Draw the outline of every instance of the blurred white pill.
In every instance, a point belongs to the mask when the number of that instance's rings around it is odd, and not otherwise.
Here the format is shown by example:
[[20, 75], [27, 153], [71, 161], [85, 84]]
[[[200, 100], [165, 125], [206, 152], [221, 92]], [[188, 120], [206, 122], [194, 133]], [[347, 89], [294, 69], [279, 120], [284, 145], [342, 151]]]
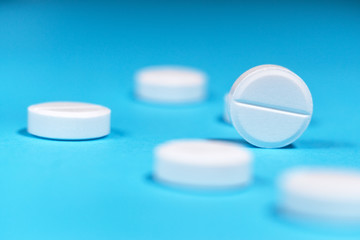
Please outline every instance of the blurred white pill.
[[159, 145], [154, 152], [155, 163], [154, 170], [154, 177], [159, 181], [170, 184], [179, 185], [197, 188], [228, 188], [246, 185], [250, 183], [252, 174], [252, 154], [247, 150], [238, 144], [223, 141], [207, 140], [188, 140], [175, 140]]
[[296, 216], [308, 217], [328, 221], [358, 220], [360, 220], [360, 171], [345, 169], [311, 167], [303, 168], [292, 169], [287, 171], [279, 178], [278, 185], [280, 193], [280, 207], [287, 213]]
[[73, 140], [90, 139], [102, 137], [108, 135], [110, 132], [110, 116], [111, 112], [108, 108], [98, 105], [86, 103], [72, 102], [51, 102], [47, 103], [43, 103], [34, 105], [28, 107], [28, 133], [41, 137], [54, 139]]
[[178, 66], [156, 66], [142, 69], [136, 74], [135, 79], [136, 87], [135, 85], [136, 97], [140, 100], [157, 103], [174, 103], [178, 104], [185, 103], [191, 103], [203, 101], [206, 97], [207, 93], [207, 77], [205, 73], [195, 69]]
[[229, 99], [229, 110], [232, 123], [241, 136], [247, 141], [252, 144], [259, 147], [272, 148], [282, 147], [290, 144], [300, 137], [307, 127], [311, 119], [313, 108], [312, 97], [308, 88], [304, 81], [294, 73], [283, 67], [275, 65], [262, 65], [253, 68], [241, 75], [232, 86]]

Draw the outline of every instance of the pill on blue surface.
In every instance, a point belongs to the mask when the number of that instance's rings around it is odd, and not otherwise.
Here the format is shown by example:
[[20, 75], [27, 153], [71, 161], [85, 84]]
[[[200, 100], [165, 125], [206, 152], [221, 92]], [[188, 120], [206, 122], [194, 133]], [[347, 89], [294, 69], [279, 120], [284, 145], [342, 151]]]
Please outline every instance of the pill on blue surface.
[[283, 67], [275, 65], [262, 65], [253, 68], [241, 75], [232, 86], [229, 99], [229, 110], [232, 124], [244, 139], [255, 146], [267, 148], [276, 148], [285, 146], [290, 144], [300, 137], [307, 127], [310, 122], [313, 110], [312, 96], [306, 84], [298, 75]]
[[109, 108], [94, 104], [74, 102], [49, 102], [33, 105], [28, 107], [28, 132], [36, 136], [53, 139], [72, 140], [76, 140], [100, 138], [109, 134], [110, 132], [110, 116], [111, 112]]
[[155, 161], [154, 168], [154, 178], [159, 181], [168, 184], [196, 188], [203, 188], [212, 189], [237, 187], [246, 185], [251, 182], [252, 172], [252, 155], [249, 151], [238, 144], [224, 141], [193, 139], [184, 139], [180, 140], [175, 140], [167, 142], [156, 147], [154, 154]]
[[279, 200], [281, 209], [286, 213], [296, 217], [307, 217], [311, 219], [330, 221], [337, 221], [342, 222], [345, 220], [356, 221], [360, 221], [360, 171], [345, 169], [340, 169], [325, 167], [300, 167], [288, 170], [279, 178], [278, 185], [280, 196]]
[[138, 99], [149, 102], [172, 104], [191, 103], [203, 101], [206, 97], [207, 93], [207, 78], [206, 74], [198, 70], [190, 68], [178, 66], [156, 66], [142, 69], [135, 76], [135, 94]]

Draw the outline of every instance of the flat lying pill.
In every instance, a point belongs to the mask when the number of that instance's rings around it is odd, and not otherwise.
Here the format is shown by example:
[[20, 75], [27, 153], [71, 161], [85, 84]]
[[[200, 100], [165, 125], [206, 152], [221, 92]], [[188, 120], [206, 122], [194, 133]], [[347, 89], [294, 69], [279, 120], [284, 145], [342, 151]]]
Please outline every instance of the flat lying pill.
[[360, 220], [360, 171], [340, 169], [308, 167], [309, 168], [298, 168], [289, 170], [280, 177], [278, 182], [280, 194], [280, 207], [287, 213], [295, 216], [310, 217], [315, 219], [328, 221], [329, 220], [334, 221], [339, 220], [340, 222], [344, 220]]
[[47, 103], [38, 104], [28, 107], [28, 133], [45, 138], [69, 140], [75, 140], [99, 138], [108, 135], [110, 132], [110, 117], [111, 111], [107, 108], [99, 105], [75, 102], [51, 102]]
[[290, 144], [300, 137], [307, 127], [311, 119], [313, 108], [312, 97], [308, 88], [302, 79], [289, 70], [283, 67], [275, 65], [260, 65], [249, 70], [240, 76], [233, 85], [230, 92], [229, 106], [229, 110], [232, 123], [238, 132], [245, 140], [254, 145], [259, 147], [272, 148], [282, 147]]
[[229, 95], [230, 97], [229, 93], [226, 93], [224, 97], [224, 108], [223, 119], [226, 123], [231, 124], [231, 122], [229, 110]]
[[150, 102], [161, 103], [175, 103], [179, 104], [184, 103], [191, 103], [203, 101], [206, 97], [207, 76], [202, 72], [194, 69], [177, 66], [158, 66], [156, 67], [149, 67], [139, 71], [135, 76], [136, 88], [136, 97], [141, 100]]
[[251, 172], [252, 154], [244, 148], [237, 144], [223, 141], [205, 140], [174, 140], [160, 145], [155, 149], [154, 154], [155, 159], [154, 176], [158, 181], [170, 184], [198, 188], [228, 188], [246, 185], [251, 181]]

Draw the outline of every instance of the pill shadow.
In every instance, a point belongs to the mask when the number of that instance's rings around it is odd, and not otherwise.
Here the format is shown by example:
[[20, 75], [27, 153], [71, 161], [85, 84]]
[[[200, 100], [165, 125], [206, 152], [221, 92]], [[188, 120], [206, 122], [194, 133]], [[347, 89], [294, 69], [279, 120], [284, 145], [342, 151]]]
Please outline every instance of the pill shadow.
[[37, 136], [30, 134], [27, 130], [27, 128], [22, 128], [18, 130], [17, 133], [18, 134], [24, 137], [35, 139], [47, 140], [51, 141], [66, 142], [87, 142], [99, 140], [103, 139], [120, 138], [124, 137], [126, 134], [126, 133], [118, 129], [114, 128], [111, 129], [111, 133], [109, 135], [97, 138], [89, 139], [72, 140], [54, 139]]
[[[332, 141], [330, 140], [314, 139], [302, 140], [300, 139], [291, 144], [281, 148], [274, 148], [277, 149], [321, 149], [342, 148], [351, 148], [355, 146], [355, 145], [349, 142]], [[219, 138], [215, 138], [213, 139], [208, 139], [211, 140], [226, 141], [235, 143], [240, 144], [244, 146], [249, 148], [262, 149], [267, 149], [265, 148], [260, 148], [252, 145], [248, 143], [243, 139], [233, 139], [225, 138], [223, 139]]]
[[128, 134], [127, 132], [126, 132], [121, 129], [115, 128], [111, 128], [111, 131], [108, 137], [109, 138], [123, 138], [129, 135]]
[[295, 227], [299, 227], [289, 215], [284, 208], [282, 208], [278, 203], [274, 203], [269, 204], [267, 208], [268, 210], [268, 215], [279, 223], [290, 226]]
[[202, 189], [204, 188], [189, 187], [173, 184], [164, 183], [157, 180], [152, 173], [147, 173], [144, 178], [147, 184], [149, 184], [159, 189], [170, 192], [200, 196], [232, 196], [243, 195], [244, 193], [249, 191], [255, 187], [263, 187], [270, 186], [271, 182], [263, 178], [256, 176], [254, 177], [253, 182], [246, 186], [242, 186], [225, 188], [215, 188], [217, 189], [208, 188]]
[[[318, 139], [314, 139], [302, 140], [300, 139], [291, 144], [281, 148], [274, 148], [277, 149], [321, 149], [342, 148], [351, 148], [355, 146], [355, 145], [349, 142], [339, 142], [335, 141]], [[217, 138], [209, 139], [209, 140], [226, 141], [243, 145], [244, 146], [249, 148], [262, 149], [267, 149], [265, 148], [260, 148], [252, 145], [247, 142], [243, 139]]]
[[320, 125], [318, 119], [311, 119], [309, 126], [310, 127], [318, 127]]
[[32, 138], [36, 138], [36, 137], [28, 133], [27, 129], [26, 128], [22, 128], [18, 130], [17, 133], [18, 134], [22, 136]]
[[[239, 144], [244, 146], [248, 148], [263, 149], [268, 149], [266, 148], [262, 148], [252, 145], [243, 139], [224, 138], [211, 138], [207, 140], [222, 141], [224, 141]], [[294, 144], [291, 144], [281, 148], [274, 148], [277, 149], [292, 149], [296, 148]]]
[[356, 221], [340, 221], [325, 219], [314, 218], [310, 216], [294, 213], [289, 212], [280, 205], [275, 203], [271, 203], [268, 207], [268, 213], [271, 218], [278, 223], [287, 227], [288, 227], [303, 231], [311, 231], [315, 233], [324, 234], [329, 234], [332, 236], [337, 235], [342, 236], [344, 233], [349, 234], [355, 233], [360, 234], [360, 222]]
[[232, 127], [233, 127], [232, 124], [229, 123], [225, 121], [224, 116], [222, 115], [220, 115], [216, 118], [218, 122], [227, 126]]
[[307, 139], [301, 140], [302, 139], [295, 141], [295, 145], [300, 149], [322, 149], [341, 148], [351, 148], [355, 146], [355, 145], [349, 142], [344, 142], [327, 140], [317, 139]]
[[301, 224], [295, 222], [294, 219], [289, 218], [289, 216], [283, 208], [279, 205], [275, 203], [271, 203], [267, 208], [267, 212], [268, 216], [278, 223], [289, 228], [295, 228], [304, 231], [307, 229]]

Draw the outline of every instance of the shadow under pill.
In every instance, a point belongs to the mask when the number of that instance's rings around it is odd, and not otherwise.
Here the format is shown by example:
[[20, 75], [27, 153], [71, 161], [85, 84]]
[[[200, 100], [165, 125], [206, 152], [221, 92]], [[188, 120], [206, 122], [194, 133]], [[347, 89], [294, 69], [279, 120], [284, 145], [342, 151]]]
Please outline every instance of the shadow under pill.
[[[341, 148], [351, 148], [355, 145], [349, 142], [340, 142], [328, 140], [316, 139], [312, 139], [304, 140], [300, 139], [298, 140], [297, 140], [293, 143], [284, 147], [280, 148], [273, 148], [276, 149], [320, 149]], [[240, 144], [246, 147], [251, 148], [260, 148], [250, 144], [243, 139], [220, 138], [211, 138], [213, 139], [208, 139], [210, 140], [225, 141]]]
[[311, 119], [309, 126], [310, 127], [316, 127], [320, 125], [318, 119]]
[[226, 138], [211, 138], [207, 140], [209, 140], [222, 141], [234, 143], [242, 145], [248, 148], [265, 149], [292, 149], [297, 148], [294, 144], [290, 144], [284, 147], [280, 148], [263, 148], [252, 145], [245, 140], [244, 139]]
[[244, 186], [233, 187], [225, 188], [204, 188], [188, 187], [180, 185], [168, 183], [164, 183], [156, 180], [152, 173], [145, 174], [145, 181], [149, 184], [160, 189], [176, 193], [187, 194], [202, 196], [236, 196], [245, 194], [248, 191], [252, 189], [255, 185], [260, 186], [269, 185], [270, 183], [264, 179], [256, 177], [255, 176], [253, 182], [248, 185]]
[[356, 233], [358, 234], [360, 232], [359, 227], [359, 222], [332, 221], [325, 219], [322, 220], [317, 218], [313, 218], [309, 216], [293, 213], [288, 212], [279, 205], [274, 203], [271, 203], [268, 208], [268, 212], [270, 217], [280, 224], [285, 225], [288, 227], [295, 228], [304, 231], [311, 231], [323, 234], [330, 234], [332, 237], [339, 234], [339, 237], [343, 235], [344, 233], [349, 234]]
[[109, 135], [110, 138], [122, 138], [128, 135], [126, 132], [120, 129], [116, 128], [111, 128], [111, 131]]
[[26, 128], [22, 128], [18, 130], [17, 133], [18, 134], [25, 137], [36, 138], [36, 137], [28, 133], [27, 129]]
[[267, 211], [269, 216], [270, 217], [280, 224], [286, 226], [286, 227], [297, 228], [301, 228], [305, 227], [303, 225], [298, 223], [289, 217], [289, 215], [285, 213], [285, 211], [278, 205], [274, 203], [272, 203], [267, 207]]
[[304, 149], [321, 149], [340, 148], [350, 148], [354, 147], [354, 144], [347, 142], [340, 142], [328, 140], [317, 139], [313, 139], [301, 140], [302, 139], [295, 141], [297, 148]]
[[271, 205], [270, 203], [267, 209], [268, 209], [268, 213], [270, 217], [280, 224], [285, 226], [287, 227], [296, 228], [301, 230], [306, 230], [306, 225], [305, 225], [298, 219], [290, 217], [290, 215], [276, 203], [272, 203]]
[[269, 180], [261, 176], [255, 175], [253, 178], [253, 182], [250, 184], [255, 185], [260, 187], [267, 186], [272, 186], [272, 182]]
[[246, 141], [243, 139], [227, 138], [209, 138], [208, 140], [218, 141], [222, 141], [227, 142], [239, 144], [245, 146], [249, 148], [257, 148], [257, 147], [250, 144]]
[[222, 115], [220, 115], [216, 118], [219, 123], [232, 127], [233, 127], [231, 123], [229, 123], [224, 120], [224, 116]]

